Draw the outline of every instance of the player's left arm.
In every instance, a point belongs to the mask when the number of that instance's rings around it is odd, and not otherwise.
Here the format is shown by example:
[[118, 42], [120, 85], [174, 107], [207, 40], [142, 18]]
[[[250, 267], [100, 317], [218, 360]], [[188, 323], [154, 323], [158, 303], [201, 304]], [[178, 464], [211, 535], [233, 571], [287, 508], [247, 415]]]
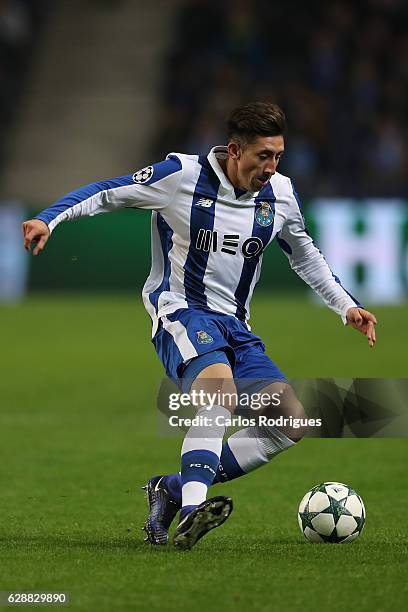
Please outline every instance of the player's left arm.
[[348, 324], [355, 329], [367, 336], [369, 346], [373, 347], [376, 341], [375, 326], [377, 322], [375, 315], [364, 309], [363, 305], [342, 286], [339, 278], [334, 275], [323, 255], [314, 243], [306, 227], [301, 207], [295, 191], [291, 185], [292, 192], [290, 213], [283, 227], [277, 236], [278, 243], [287, 256], [293, 270], [322, 298], [326, 305], [340, 315], [344, 324]]
[[374, 347], [376, 340], [376, 334], [375, 325], [377, 324], [377, 320], [374, 314], [360, 307], [352, 307], [346, 312], [347, 323], [355, 329], [367, 336], [368, 342], [370, 347]]

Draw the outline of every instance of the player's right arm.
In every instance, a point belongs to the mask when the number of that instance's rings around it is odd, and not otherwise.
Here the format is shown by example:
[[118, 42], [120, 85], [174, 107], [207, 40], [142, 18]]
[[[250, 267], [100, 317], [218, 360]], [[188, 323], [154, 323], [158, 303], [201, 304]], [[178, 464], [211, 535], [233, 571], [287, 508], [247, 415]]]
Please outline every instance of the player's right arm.
[[152, 210], [163, 210], [174, 198], [181, 180], [182, 172], [182, 165], [178, 156], [171, 154], [164, 161], [154, 164], [135, 173], [86, 185], [65, 195], [51, 206], [40, 213], [34, 218], [23, 223], [24, 246], [28, 251], [34, 242], [33, 256], [43, 250], [53, 230], [62, 221], [114, 211], [123, 208], [140, 208]]
[[44, 248], [50, 235], [50, 231], [46, 223], [38, 219], [32, 219], [23, 223], [22, 227], [24, 242], [24, 247], [27, 251], [31, 251], [31, 245], [35, 244], [32, 253], [34, 256], [39, 254]]

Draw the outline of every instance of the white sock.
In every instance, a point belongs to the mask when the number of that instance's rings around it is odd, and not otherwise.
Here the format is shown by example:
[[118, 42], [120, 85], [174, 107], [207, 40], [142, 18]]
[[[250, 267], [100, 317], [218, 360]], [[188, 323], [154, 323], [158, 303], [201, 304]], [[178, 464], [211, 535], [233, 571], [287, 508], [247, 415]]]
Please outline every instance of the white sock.
[[276, 455], [296, 444], [275, 427], [268, 427], [254, 426], [240, 430], [229, 437], [227, 441], [230, 450], [242, 471], [248, 473], [267, 463]]
[[206, 499], [207, 490], [213, 481], [217, 471], [222, 448], [223, 437], [226, 430], [225, 420], [230, 418], [230, 412], [222, 406], [214, 406], [210, 409], [202, 408], [197, 412], [198, 424], [192, 425], [186, 435], [182, 446], [181, 455], [182, 507], [198, 505]]

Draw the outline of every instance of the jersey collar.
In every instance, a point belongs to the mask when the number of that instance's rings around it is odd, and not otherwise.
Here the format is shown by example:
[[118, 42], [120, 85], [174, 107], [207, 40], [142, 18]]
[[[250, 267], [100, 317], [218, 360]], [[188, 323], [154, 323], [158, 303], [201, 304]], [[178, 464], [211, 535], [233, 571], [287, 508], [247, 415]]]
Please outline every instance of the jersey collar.
[[[218, 159], [222, 158], [226, 159], [228, 156], [228, 147], [221, 145], [220, 146], [216, 146], [211, 149], [207, 157], [209, 163], [213, 169], [217, 176], [220, 181], [221, 187], [226, 191], [233, 194], [236, 198], [236, 194], [233, 186], [224, 172], [218, 160]], [[246, 192], [240, 196], [236, 199], [244, 200], [248, 199], [252, 199], [258, 192]]]

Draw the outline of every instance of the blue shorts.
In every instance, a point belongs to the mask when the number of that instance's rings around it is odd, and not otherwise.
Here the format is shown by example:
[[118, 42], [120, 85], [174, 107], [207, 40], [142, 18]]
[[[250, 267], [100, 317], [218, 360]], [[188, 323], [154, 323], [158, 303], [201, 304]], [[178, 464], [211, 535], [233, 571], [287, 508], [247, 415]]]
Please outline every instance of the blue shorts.
[[[178, 310], [160, 319], [158, 330], [152, 341], [169, 378], [173, 380], [182, 391], [188, 391], [183, 385], [184, 372], [193, 380], [198, 371], [192, 376], [195, 358], [200, 357], [199, 362], [204, 367], [213, 363], [218, 363], [220, 359], [214, 359], [211, 353], [222, 351], [226, 356], [225, 362], [231, 366], [238, 393], [258, 391], [272, 382], [279, 381], [288, 382], [285, 376], [265, 353], [265, 346], [260, 338], [249, 331], [246, 325], [233, 316], [205, 309], [187, 308]], [[206, 359], [200, 358], [206, 355]]]

